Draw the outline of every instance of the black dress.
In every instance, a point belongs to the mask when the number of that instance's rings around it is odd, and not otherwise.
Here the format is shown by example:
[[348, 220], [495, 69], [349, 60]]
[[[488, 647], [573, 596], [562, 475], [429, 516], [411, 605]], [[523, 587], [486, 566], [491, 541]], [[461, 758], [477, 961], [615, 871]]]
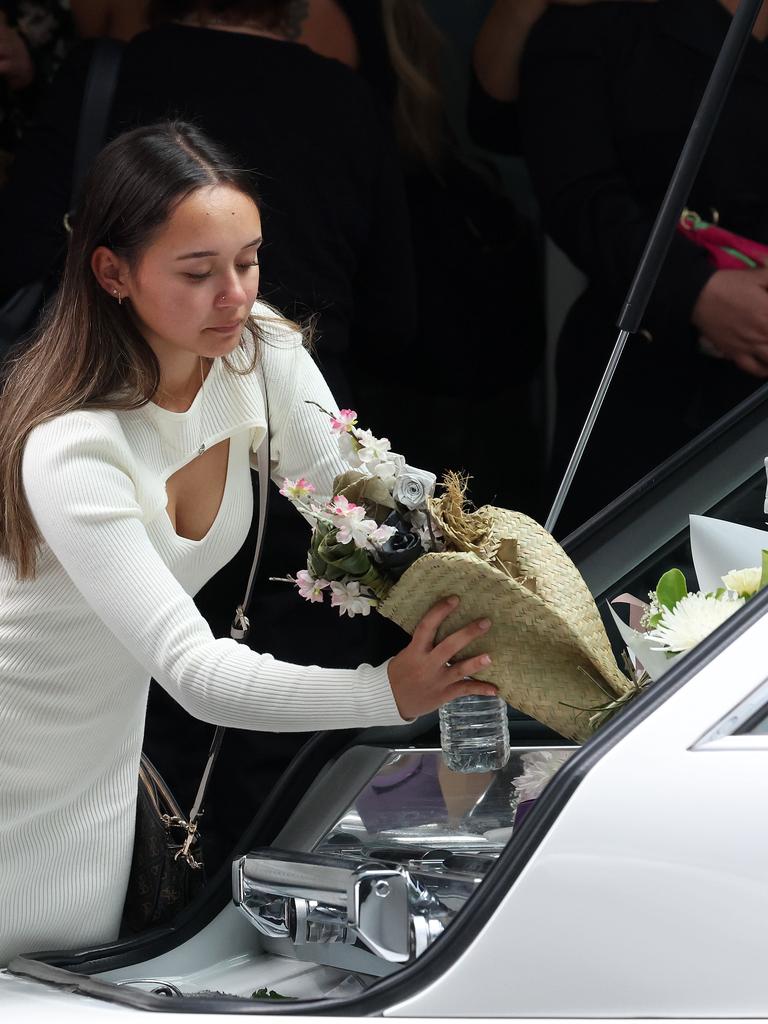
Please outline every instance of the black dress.
[[[519, 115], [523, 146], [548, 233], [589, 278], [589, 287], [569, 312], [559, 343], [557, 370], [559, 382], [556, 477], [570, 454], [617, 334], [614, 325], [731, 18], [717, 0], [659, 0], [658, 4], [604, 3], [575, 8], [553, 6], [536, 26], [524, 54]], [[702, 355], [690, 318], [693, 305], [713, 270], [701, 249], [676, 236], [647, 311], [642, 334], [631, 338], [560, 522], [559, 535], [590, 516], [761, 384], [726, 361]], [[768, 243], [768, 134], [765, 130], [768, 95], [768, 44], [751, 39], [687, 205], [708, 219], [717, 209], [722, 227]]]
[[[317, 358], [341, 408], [351, 403], [348, 369], [360, 365], [398, 365], [412, 340], [415, 317], [410, 234], [400, 172], [389, 133], [366, 84], [349, 69], [298, 44], [232, 32], [168, 25], [139, 34], [126, 46], [110, 124], [110, 134], [171, 116], [192, 120], [257, 174], [265, 242], [260, 253], [261, 295], [292, 318], [317, 313]], [[35, 128], [30, 129], [17, 158], [13, 178], [1, 201], [0, 282], [5, 294], [42, 273], [64, 244], [61, 216], [67, 206], [75, 133], [91, 47], [85, 43], [62, 69]], [[265, 541], [265, 560], [252, 607], [252, 646], [294, 663], [346, 667], [381, 662], [408, 642], [404, 632], [378, 616], [348, 621], [328, 607], [308, 606], [291, 587], [267, 581], [306, 567], [307, 526], [285, 499], [274, 493]], [[225, 740], [206, 811], [209, 863], [215, 866], [235, 840], [305, 736], [298, 734], [255, 734], [230, 730]], [[190, 718], [155, 684], [150, 697], [145, 746], [188, 810], [205, 760], [212, 728]], [[238, 555], [195, 598], [216, 635], [226, 635], [245, 588], [255, 543], [254, 529]]]

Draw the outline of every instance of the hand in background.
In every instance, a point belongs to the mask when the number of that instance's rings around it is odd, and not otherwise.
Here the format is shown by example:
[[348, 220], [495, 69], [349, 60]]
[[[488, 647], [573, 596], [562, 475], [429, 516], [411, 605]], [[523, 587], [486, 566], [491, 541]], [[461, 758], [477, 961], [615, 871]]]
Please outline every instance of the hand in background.
[[724, 357], [732, 361], [745, 372], [760, 378], [768, 378], [768, 267], [754, 270], [723, 270], [715, 272], [702, 290], [694, 307], [691, 319], [704, 337]]
[[389, 681], [401, 716], [409, 720], [434, 710], [453, 698], [469, 695], [497, 696], [497, 689], [490, 684], [467, 678], [491, 663], [488, 655], [483, 654], [453, 663], [453, 659], [473, 640], [487, 631], [490, 626], [490, 620], [479, 620], [449, 635], [436, 644], [436, 633], [441, 624], [458, 605], [458, 597], [443, 600], [430, 609], [416, 628], [409, 645], [389, 662], [388, 669]]
[[25, 88], [31, 84], [35, 76], [35, 68], [25, 41], [16, 29], [9, 27], [5, 21], [5, 17], [0, 11], [0, 68], [0, 76], [4, 77], [11, 90], [17, 91]]

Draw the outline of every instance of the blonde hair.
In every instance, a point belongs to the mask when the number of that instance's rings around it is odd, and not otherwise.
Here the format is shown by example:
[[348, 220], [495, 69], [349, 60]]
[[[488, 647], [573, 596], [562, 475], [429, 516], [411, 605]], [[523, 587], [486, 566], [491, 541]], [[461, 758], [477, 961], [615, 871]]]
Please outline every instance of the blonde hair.
[[441, 61], [444, 44], [444, 38], [424, 9], [420, 0], [381, 0], [382, 23], [390, 58], [397, 82], [394, 116], [395, 130], [401, 150], [410, 158], [426, 163], [436, 171], [441, 165], [446, 139], [443, 114]]

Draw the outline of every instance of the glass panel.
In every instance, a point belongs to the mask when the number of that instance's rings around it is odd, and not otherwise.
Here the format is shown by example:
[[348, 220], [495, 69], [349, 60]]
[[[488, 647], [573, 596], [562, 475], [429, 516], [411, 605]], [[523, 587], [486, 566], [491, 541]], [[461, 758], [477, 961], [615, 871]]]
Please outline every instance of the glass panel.
[[757, 718], [753, 719], [742, 728], [737, 730], [737, 734], [756, 735], [763, 735], [768, 734], [768, 709], [764, 709]]
[[[530, 750], [515, 748], [504, 770], [466, 775], [446, 768], [440, 750], [393, 751], [351, 804], [314, 848], [314, 852], [364, 854], [373, 858], [404, 860], [411, 856], [420, 858], [433, 851], [498, 854], [511, 833], [519, 795], [512, 780], [524, 773], [527, 764], [523, 759]], [[563, 762], [576, 748], [546, 748], [557, 753], [557, 760]]]

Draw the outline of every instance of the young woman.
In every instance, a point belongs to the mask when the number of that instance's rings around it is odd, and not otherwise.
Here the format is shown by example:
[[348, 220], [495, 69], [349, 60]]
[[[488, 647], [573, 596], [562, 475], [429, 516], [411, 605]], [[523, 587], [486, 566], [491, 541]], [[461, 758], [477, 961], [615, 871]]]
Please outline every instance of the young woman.
[[106, 941], [116, 937], [131, 860], [137, 776], [150, 675], [192, 714], [214, 724], [275, 731], [396, 724], [434, 709], [456, 695], [495, 692], [490, 685], [468, 680], [485, 656], [460, 661], [460, 651], [490, 623], [478, 622], [434, 645], [435, 631], [454, 605], [449, 598], [430, 611], [405, 649], [382, 666], [340, 671], [290, 665], [228, 639], [214, 639], [191, 597], [241, 546], [251, 519], [250, 467], [267, 426], [259, 368], [263, 368], [268, 394], [273, 480], [308, 475], [326, 495], [342, 464], [323, 417], [308, 399], [330, 409], [334, 401], [295, 328], [257, 302], [261, 217], [247, 180], [205, 136], [183, 123], [165, 123], [128, 132], [111, 143], [97, 159], [71, 241], [61, 288], [38, 338], [10, 367], [0, 412], [0, 494], [4, 516], [0, 555], [0, 964], [19, 951]]

